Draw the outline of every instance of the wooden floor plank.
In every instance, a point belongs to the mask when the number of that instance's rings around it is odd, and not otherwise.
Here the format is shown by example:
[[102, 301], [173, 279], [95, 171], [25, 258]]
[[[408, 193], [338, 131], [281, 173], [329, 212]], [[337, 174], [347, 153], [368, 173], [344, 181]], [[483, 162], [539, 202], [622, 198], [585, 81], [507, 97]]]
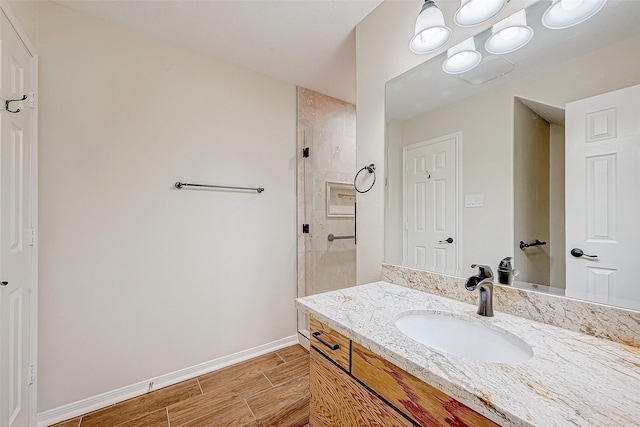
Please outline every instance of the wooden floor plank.
[[234, 386], [242, 383], [245, 379], [252, 378], [257, 374], [284, 364], [284, 361], [274, 353], [269, 353], [249, 360], [199, 377], [198, 378], [202, 389], [205, 394], [219, 389], [227, 384]]
[[201, 394], [200, 389], [196, 380], [192, 379], [137, 397], [89, 414], [82, 417], [80, 427], [112, 427], [145, 415], [157, 410]]
[[79, 427], [80, 423], [80, 417], [79, 417], [68, 420], [53, 425], [50, 427]]
[[309, 355], [307, 354], [301, 357], [272, 369], [264, 372], [264, 374], [274, 386], [281, 384], [290, 380], [304, 375], [309, 373]]
[[284, 348], [275, 352], [287, 362], [289, 362], [309, 354], [308, 350], [306, 350], [301, 344], [296, 344], [296, 345]]
[[244, 400], [243, 400], [214, 411], [206, 415], [183, 424], [172, 423], [171, 427], [232, 427], [245, 425], [249, 423], [255, 422], [255, 418]]
[[301, 427], [306, 425], [309, 421], [309, 412], [310, 408], [309, 403], [309, 396], [305, 396], [281, 408], [276, 412], [263, 416], [257, 420], [261, 427]]
[[173, 427], [221, 427], [225, 426], [242, 427], [302, 427], [308, 423], [309, 413], [309, 352], [300, 345], [294, 345], [211, 373], [122, 402], [58, 424], [52, 427]]
[[249, 377], [243, 376], [241, 382], [234, 381], [228, 382], [222, 382], [217, 384], [215, 388], [209, 387], [208, 392], [200, 396], [186, 400], [174, 405], [168, 406], [170, 425], [173, 426], [179, 425], [203, 416], [234, 402], [241, 401], [248, 397], [273, 387], [260, 371]]
[[146, 415], [118, 425], [115, 427], [169, 427], [169, 426], [166, 408], [163, 408]]
[[[264, 391], [247, 399], [247, 402], [253, 413], [258, 420], [274, 418], [283, 411], [288, 408], [299, 400], [309, 397], [309, 377], [308, 374], [280, 385]], [[305, 421], [302, 425], [309, 421]]]

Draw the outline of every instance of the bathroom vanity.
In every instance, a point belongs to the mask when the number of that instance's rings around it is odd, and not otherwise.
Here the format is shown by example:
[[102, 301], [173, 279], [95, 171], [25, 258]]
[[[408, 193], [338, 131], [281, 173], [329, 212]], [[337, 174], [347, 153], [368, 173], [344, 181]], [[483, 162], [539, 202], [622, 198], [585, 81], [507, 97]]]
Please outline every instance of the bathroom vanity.
[[[487, 318], [476, 315], [476, 306], [386, 282], [377, 282], [295, 300], [297, 307], [311, 316], [311, 402], [310, 425], [315, 427], [376, 425], [399, 426], [625, 426], [640, 425], [640, 349], [496, 311], [495, 317]], [[521, 341], [531, 352], [529, 360], [504, 363], [495, 363], [478, 360], [473, 356], [448, 353], [418, 342], [401, 331], [396, 325], [397, 319], [414, 314], [434, 314], [462, 319]]]
[[446, 420], [456, 420], [455, 425], [466, 425], [482, 427], [497, 427], [495, 423], [360, 345], [313, 318], [311, 322], [312, 340], [310, 375], [311, 398], [310, 422], [312, 426], [323, 426], [330, 427], [338, 425], [360, 426], [369, 425], [405, 426], [410, 427], [415, 425], [446, 426], [452, 425]]

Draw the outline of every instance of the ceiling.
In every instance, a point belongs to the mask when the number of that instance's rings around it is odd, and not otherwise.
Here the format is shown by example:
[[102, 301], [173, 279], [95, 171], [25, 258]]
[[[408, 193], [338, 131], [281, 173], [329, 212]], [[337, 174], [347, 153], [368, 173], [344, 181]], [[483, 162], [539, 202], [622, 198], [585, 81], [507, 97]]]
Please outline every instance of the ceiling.
[[[388, 82], [386, 90], [386, 112], [387, 118], [404, 121], [429, 111], [474, 95], [490, 91], [497, 87], [540, 72], [552, 64], [556, 64], [637, 35], [640, 30], [637, 22], [640, 15], [640, 0], [619, 0], [607, 2], [601, 11], [587, 21], [575, 26], [561, 30], [550, 30], [544, 27], [541, 22], [542, 15], [551, 3], [547, 1], [538, 1], [527, 8], [527, 24], [534, 29], [534, 36], [530, 43], [521, 49], [511, 53], [502, 55], [489, 55], [484, 48], [485, 41], [491, 34], [490, 28], [475, 34], [476, 49], [483, 54], [483, 61], [474, 70], [457, 75], [443, 73], [442, 64], [446, 57], [446, 52], [440, 54]], [[486, 66], [499, 61], [512, 67], [508, 69], [499, 69]], [[474, 82], [470, 77], [478, 77], [478, 81]], [[558, 119], [547, 119], [557, 123]]]
[[58, 4], [142, 33], [172, 42], [176, 45], [212, 56], [271, 77], [314, 90], [355, 104], [355, 26], [383, 0], [155, 0], [142, 1], [134, 0], [115, 1], [111, 0], [55, 0]]

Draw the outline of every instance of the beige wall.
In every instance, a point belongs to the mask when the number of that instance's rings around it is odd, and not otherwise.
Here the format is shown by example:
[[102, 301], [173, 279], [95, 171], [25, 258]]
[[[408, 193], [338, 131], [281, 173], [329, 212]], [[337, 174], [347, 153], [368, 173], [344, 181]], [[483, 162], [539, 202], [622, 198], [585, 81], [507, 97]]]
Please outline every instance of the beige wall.
[[37, 46], [38, 36], [37, 26], [38, 22], [37, 18], [38, 14], [38, 1], [28, 0], [1, 0], [10, 6], [9, 7], [32, 44]]
[[[513, 194], [514, 212], [514, 236], [512, 252], [504, 256], [514, 254], [514, 267], [521, 272], [516, 280], [535, 284], [550, 285], [550, 248], [555, 242], [550, 239], [549, 231], [550, 219], [549, 187], [550, 173], [550, 124], [518, 99], [514, 99], [514, 111], [513, 115], [514, 127], [513, 143], [514, 149], [514, 165], [513, 174], [514, 190]], [[548, 244], [520, 249], [519, 242], [533, 243], [536, 239]], [[496, 260], [492, 265], [498, 265]]]
[[[451, 28], [456, 28], [450, 41], [436, 53], [425, 55], [416, 55], [409, 50], [408, 45], [413, 33], [416, 18], [424, 1], [418, 0], [386, 0], [356, 26], [357, 118], [357, 164], [359, 168], [366, 164], [375, 163], [377, 167], [379, 182], [383, 182], [381, 175], [385, 168], [385, 118], [384, 113], [385, 91], [385, 83], [389, 80], [440, 53], [516, 11], [535, 2], [537, 0], [512, 0], [501, 14], [483, 25], [466, 29], [456, 27], [452, 20], [455, 11], [459, 6], [459, 1], [439, 2], [439, 7], [443, 9], [446, 21]], [[364, 283], [381, 279], [381, 265], [384, 260], [384, 186], [377, 183], [371, 192], [358, 196], [357, 222], [358, 226], [358, 283]]]
[[[463, 131], [462, 144], [462, 187], [464, 195], [484, 194], [484, 208], [463, 208], [462, 221], [463, 269], [460, 275], [467, 275], [474, 271], [469, 268], [470, 263], [497, 265], [500, 259], [514, 254], [514, 243], [521, 239], [514, 236], [513, 171], [513, 97], [517, 96], [561, 108], [568, 102], [637, 84], [640, 79], [640, 63], [628, 55], [640, 41], [640, 37], [633, 37], [610, 46], [565, 62], [529, 78], [503, 85], [491, 91], [451, 104], [404, 122], [402, 136], [402, 144], [406, 145], [459, 131]], [[627, 65], [611, 67], [611, 63]], [[555, 270], [557, 278], [561, 270]]]
[[[296, 87], [141, 35], [48, 2], [39, 6], [40, 102], [40, 234], [39, 412], [193, 365], [294, 335], [296, 330], [294, 305], [296, 258], [295, 154]], [[182, 190], [172, 188], [178, 179], [188, 182], [266, 187], [265, 193]]]
[[563, 288], [565, 287], [566, 265], [565, 212], [565, 127], [561, 125], [550, 123], [550, 165], [549, 186], [550, 228], [549, 226], [550, 240], [552, 243], [550, 247], [550, 278], [552, 286]]

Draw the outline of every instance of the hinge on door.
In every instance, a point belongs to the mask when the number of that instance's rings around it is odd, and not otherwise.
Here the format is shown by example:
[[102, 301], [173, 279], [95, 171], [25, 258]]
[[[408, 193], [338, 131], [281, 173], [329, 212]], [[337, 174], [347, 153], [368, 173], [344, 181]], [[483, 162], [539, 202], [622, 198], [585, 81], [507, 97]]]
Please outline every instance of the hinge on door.
[[35, 382], [37, 373], [37, 369], [35, 365], [30, 365], [29, 370], [29, 376], [28, 380], [27, 385], [33, 385]]
[[303, 224], [302, 229], [302, 233], [306, 234], [309, 233], [309, 224]]
[[35, 245], [37, 241], [37, 232], [36, 228], [27, 228], [27, 242], [28, 246], [35, 246]]
[[303, 147], [302, 154], [303, 158], [308, 158], [310, 154], [310, 150], [309, 147], [305, 147], [304, 149]]
[[25, 103], [25, 106], [29, 108], [37, 109], [38, 105], [38, 94], [36, 91], [28, 90], [26, 91], [27, 99]]

